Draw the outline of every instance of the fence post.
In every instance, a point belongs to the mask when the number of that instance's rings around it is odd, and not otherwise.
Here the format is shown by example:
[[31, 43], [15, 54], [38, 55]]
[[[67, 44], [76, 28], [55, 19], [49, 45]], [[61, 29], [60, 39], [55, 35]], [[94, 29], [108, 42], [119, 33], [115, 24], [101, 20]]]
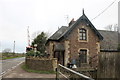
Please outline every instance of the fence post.
[[[57, 67], [56, 70], [56, 80], [59, 80], [59, 67]], [[58, 66], [59, 66], [59, 65], [58, 64]]]

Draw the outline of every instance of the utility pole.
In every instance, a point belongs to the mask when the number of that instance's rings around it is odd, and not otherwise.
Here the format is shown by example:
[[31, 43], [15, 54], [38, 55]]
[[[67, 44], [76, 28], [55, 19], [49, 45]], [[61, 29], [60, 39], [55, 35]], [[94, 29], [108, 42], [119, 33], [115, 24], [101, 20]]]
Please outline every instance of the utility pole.
[[29, 25], [27, 30], [28, 40], [28, 47], [30, 47], [30, 40], [29, 29]]
[[0, 53], [2, 53], [2, 42], [0, 40]]
[[15, 53], [15, 42], [14, 40], [13, 49], [13, 53]]

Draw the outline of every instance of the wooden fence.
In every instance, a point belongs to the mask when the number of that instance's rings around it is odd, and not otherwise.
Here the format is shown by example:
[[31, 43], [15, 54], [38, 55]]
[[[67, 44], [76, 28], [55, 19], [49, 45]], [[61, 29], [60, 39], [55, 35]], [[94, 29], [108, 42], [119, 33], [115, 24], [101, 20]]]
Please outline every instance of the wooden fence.
[[78, 72], [76, 72], [76, 71], [66, 67], [60, 64], [58, 64], [56, 75], [57, 80], [95, 80], [91, 78]]
[[97, 76], [99, 78], [120, 78], [120, 52], [100, 52], [99, 55], [98, 65]]

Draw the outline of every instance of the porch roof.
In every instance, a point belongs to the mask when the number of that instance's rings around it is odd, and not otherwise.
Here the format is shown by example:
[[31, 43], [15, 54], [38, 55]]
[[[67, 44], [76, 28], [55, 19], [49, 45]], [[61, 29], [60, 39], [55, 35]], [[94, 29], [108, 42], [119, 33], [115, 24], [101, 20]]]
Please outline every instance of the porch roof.
[[54, 51], [65, 51], [64, 46], [65, 45], [58, 43], [60, 44], [55, 44], [54, 47]]

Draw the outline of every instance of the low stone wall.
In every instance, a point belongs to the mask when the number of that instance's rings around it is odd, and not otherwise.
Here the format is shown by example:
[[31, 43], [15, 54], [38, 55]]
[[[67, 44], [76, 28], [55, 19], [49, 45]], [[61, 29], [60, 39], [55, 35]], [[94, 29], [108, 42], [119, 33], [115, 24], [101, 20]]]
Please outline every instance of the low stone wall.
[[45, 59], [37, 58], [26, 58], [26, 59], [25, 63], [28, 68], [33, 70], [46, 71], [55, 71], [55, 70], [57, 67], [57, 59], [55, 58], [47, 59], [43, 58]]

